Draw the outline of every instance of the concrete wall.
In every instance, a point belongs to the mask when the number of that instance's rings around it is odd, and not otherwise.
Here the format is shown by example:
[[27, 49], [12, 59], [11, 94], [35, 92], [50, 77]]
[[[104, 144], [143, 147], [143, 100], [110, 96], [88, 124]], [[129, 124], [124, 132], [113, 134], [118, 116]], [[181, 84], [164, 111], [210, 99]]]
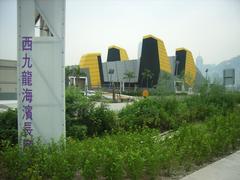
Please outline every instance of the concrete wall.
[[17, 61], [9, 60], [0, 60], [0, 100], [13, 100], [17, 99]]
[[[134, 78], [131, 79], [130, 82], [135, 83], [139, 82], [138, 81], [139, 67], [139, 60], [129, 60], [127, 61], [118, 61], [108, 62], [102, 63], [103, 72], [104, 82], [128, 82], [128, 79], [125, 78], [125, 73], [129, 72], [133, 72], [134, 74]], [[113, 69], [114, 71], [114, 72], [111, 76], [109, 73], [109, 69]]]

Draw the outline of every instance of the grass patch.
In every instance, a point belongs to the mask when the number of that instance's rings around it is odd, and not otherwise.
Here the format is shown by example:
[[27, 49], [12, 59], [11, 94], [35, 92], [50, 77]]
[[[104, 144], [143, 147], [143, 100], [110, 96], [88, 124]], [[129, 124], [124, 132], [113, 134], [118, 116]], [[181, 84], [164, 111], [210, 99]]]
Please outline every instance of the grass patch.
[[87, 139], [82, 141], [71, 139], [67, 139], [66, 149], [63, 144], [57, 144], [53, 143], [49, 145], [38, 144], [21, 152], [17, 146], [12, 147], [8, 145], [1, 153], [2, 166], [7, 170], [4, 176], [9, 179], [71, 179], [77, 176], [87, 179], [105, 178], [108, 179], [123, 179], [125, 178], [138, 179], [145, 177], [153, 178], [161, 176], [173, 176], [179, 172], [190, 170], [194, 165], [200, 165], [213, 159], [231, 152], [239, 148], [240, 142], [240, 113], [236, 112], [223, 116], [215, 116], [210, 118], [205, 122], [195, 124], [187, 124], [181, 127], [176, 131], [162, 135], [155, 129], [142, 129], [138, 131], [132, 132], [123, 131], [113, 135], [107, 135], [101, 138], [96, 137]]

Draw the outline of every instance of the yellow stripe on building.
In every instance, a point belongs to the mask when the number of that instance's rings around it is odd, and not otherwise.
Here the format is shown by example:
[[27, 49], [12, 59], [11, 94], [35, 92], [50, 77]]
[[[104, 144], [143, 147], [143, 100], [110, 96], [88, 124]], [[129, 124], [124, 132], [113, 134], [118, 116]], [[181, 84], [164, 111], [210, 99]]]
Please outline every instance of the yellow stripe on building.
[[127, 53], [125, 49], [120, 49], [120, 57], [121, 59], [119, 60], [124, 61], [129, 60], [128, 54]]
[[158, 46], [159, 62], [160, 66], [160, 70], [168, 73], [171, 73], [171, 66], [169, 58], [167, 54], [167, 52], [164, 44], [162, 40], [158, 39], [157, 42]]
[[186, 51], [185, 69], [184, 77], [185, 81], [185, 83], [189, 85], [189, 86], [193, 86], [195, 81], [197, 72], [196, 68], [192, 54], [193, 53], [189, 50], [184, 48], [178, 48], [177, 51], [183, 50]]

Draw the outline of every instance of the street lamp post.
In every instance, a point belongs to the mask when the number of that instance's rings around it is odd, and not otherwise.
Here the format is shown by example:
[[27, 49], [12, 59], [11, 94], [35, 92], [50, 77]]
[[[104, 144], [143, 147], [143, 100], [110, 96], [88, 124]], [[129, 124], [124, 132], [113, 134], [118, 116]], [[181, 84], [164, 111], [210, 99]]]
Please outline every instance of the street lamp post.
[[113, 98], [113, 102], [115, 102], [115, 88], [114, 84], [112, 80], [112, 76], [114, 73], [114, 69], [109, 69], [108, 73], [110, 74], [110, 82], [112, 87], [112, 91], [113, 95], [112, 94]]
[[178, 73], [178, 69], [179, 61], [176, 61], [176, 74], [175, 74], [177, 78]]
[[206, 75], [206, 79], [208, 82], [208, 75], [207, 77], [208, 73], [208, 67], [205, 71]]

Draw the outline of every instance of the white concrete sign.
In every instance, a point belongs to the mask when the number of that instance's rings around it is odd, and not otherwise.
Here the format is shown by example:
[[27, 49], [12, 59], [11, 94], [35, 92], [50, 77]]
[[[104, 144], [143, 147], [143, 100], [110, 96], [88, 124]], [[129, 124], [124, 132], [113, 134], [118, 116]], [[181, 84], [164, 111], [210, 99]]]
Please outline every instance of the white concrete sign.
[[18, 20], [18, 125], [19, 143], [24, 146], [29, 146], [35, 141], [33, 140], [39, 138], [45, 143], [49, 142], [52, 140], [58, 141], [61, 137], [65, 138], [65, 73], [64, 69], [65, 19], [65, 0], [17, 0]]

